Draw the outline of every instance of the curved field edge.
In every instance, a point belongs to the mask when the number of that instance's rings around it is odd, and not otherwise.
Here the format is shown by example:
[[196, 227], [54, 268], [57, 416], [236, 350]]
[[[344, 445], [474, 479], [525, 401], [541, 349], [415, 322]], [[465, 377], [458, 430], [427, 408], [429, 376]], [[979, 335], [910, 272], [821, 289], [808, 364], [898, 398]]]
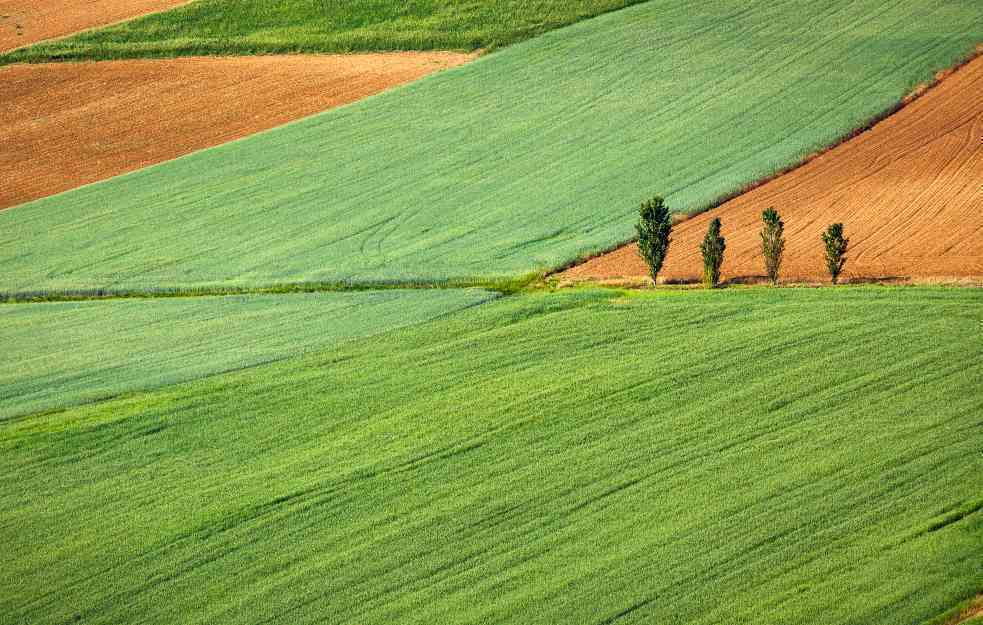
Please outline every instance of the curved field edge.
[[927, 622], [926, 625], [980, 625], [983, 621], [983, 589], [981, 589], [981, 593], [960, 603], [955, 607], [949, 610], [937, 617]]
[[553, 622], [595, 624], [629, 613], [635, 622], [822, 624], [922, 622], [978, 592], [978, 555], [983, 529], [978, 488], [981, 401], [981, 293], [967, 290], [858, 288], [632, 293], [587, 290], [506, 298], [441, 319], [296, 359], [20, 422], [1, 424], [0, 536], [7, 548], [8, 581], [0, 591], [0, 606], [11, 623], [168, 621], [307, 622], [420, 623]]
[[4, 0], [0, 5], [0, 54], [0, 60], [11, 51], [45, 41], [70, 36], [75, 33], [89, 29], [107, 26], [186, 4], [189, 0], [108, 0], [80, 3], [76, 0], [47, 0], [40, 2], [33, 0]]
[[483, 290], [435, 290], [206, 297], [97, 302], [47, 303], [0, 306], [0, 341], [4, 346], [4, 367], [0, 372], [0, 421], [41, 412], [62, 411], [69, 407], [264, 364], [312, 352], [322, 352], [342, 343], [425, 321], [492, 300], [497, 295]]
[[230, 56], [311, 53], [338, 53], [392, 51], [478, 50], [500, 48], [576, 22], [636, 4], [644, 0], [546, 0], [532, 3], [521, 0], [479, 0], [468, 3], [427, 0], [405, 3], [382, 0], [353, 3], [328, 3], [305, 0], [280, 1], [272, 9], [265, 0], [199, 0], [187, 6], [65, 39], [45, 43], [0, 56], [0, 63], [99, 60], [214, 55]]
[[659, 191], [684, 212], [798, 161], [884, 110], [983, 39], [983, 6], [965, 1], [925, 8], [922, 3], [841, 2], [791, 11], [784, 4], [723, 2], [684, 7], [653, 1], [553, 32], [382, 95], [240, 141], [0, 214], [1, 290], [7, 293], [109, 288], [134, 290], [205, 283], [256, 287], [287, 282], [419, 282], [492, 278], [548, 270], [630, 238], [638, 201]]
[[[382, 54], [256, 57], [242, 58], [187, 58], [167, 60], [0, 66], [0, 81], [5, 87], [5, 106], [0, 111], [0, 177], [7, 182], [0, 189], [0, 209], [48, 196], [214, 146], [339, 106], [474, 59], [469, 53], [403, 52]], [[113, 85], [113, 97], [107, 97], [106, 84]]]
[[[957, 281], [983, 278], [983, 251], [976, 243], [976, 231], [983, 226], [983, 216], [976, 207], [983, 198], [976, 182], [983, 178], [983, 148], [976, 139], [983, 124], [983, 60], [978, 55], [953, 71], [940, 74], [931, 88], [926, 87], [891, 116], [831, 150], [818, 154], [804, 165], [764, 183], [705, 214], [693, 216], [674, 227], [673, 242], [659, 276], [667, 283], [698, 281], [702, 267], [698, 249], [710, 219], [721, 218], [728, 247], [722, 271], [725, 281], [762, 281], [763, 263], [760, 252], [761, 211], [775, 206], [785, 223], [786, 249], [780, 278], [789, 281], [825, 279], [820, 233], [829, 223], [842, 222], [852, 242], [844, 275], [851, 280], [892, 280]], [[555, 275], [556, 280], [643, 281], [649, 274], [633, 243], [578, 264]]]

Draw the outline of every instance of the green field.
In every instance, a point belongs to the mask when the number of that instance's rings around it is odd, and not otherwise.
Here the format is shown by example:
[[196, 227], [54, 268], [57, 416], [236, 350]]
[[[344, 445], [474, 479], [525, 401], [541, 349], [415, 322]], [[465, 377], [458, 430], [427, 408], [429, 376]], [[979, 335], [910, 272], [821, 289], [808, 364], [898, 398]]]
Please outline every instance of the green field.
[[0, 57], [0, 62], [130, 58], [212, 54], [232, 55], [313, 52], [345, 52], [391, 50], [468, 50], [498, 48], [577, 21], [637, 3], [641, 0], [471, 0], [467, 2], [443, 0], [415, 0], [406, 3], [389, 0], [361, 0], [354, 2], [302, 0], [198, 0], [192, 4], [125, 23], [34, 46]]
[[552, 32], [385, 94], [253, 137], [0, 213], [0, 293], [232, 285], [251, 287], [300, 282], [349, 281], [362, 284], [456, 281], [520, 275], [551, 268], [632, 238], [637, 202], [656, 193], [666, 194], [673, 209], [688, 212], [794, 162], [896, 104], [901, 96], [969, 51], [983, 36], [983, 3], [973, 0], [929, 4], [918, 0], [809, 2], [717, 1], [695, 4], [654, 0]]
[[130, 392], [191, 380], [226, 371], [248, 368], [312, 351], [323, 351], [335, 344], [435, 318], [492, 299], [492, 294], [481, 291], [432, 290], [304, 294], [283, 296], [216, 297], [25, 304], [0, 306], [0, 345], [4, 346], [4, 366], [0, 370], [0, 420], [33, 412], [56, 410], [82, 402], [101, 400]]
[[982, 589], [983, 292], [977, 290], [845, 288], [655, 292], [574, 291], [509, 297], [450, 316], [285, 361], [48, 415], [0, 422], [0, 544], [4, 545], [0, 608], [4, 623], [423, 623], [644, 623], [922, 624]]

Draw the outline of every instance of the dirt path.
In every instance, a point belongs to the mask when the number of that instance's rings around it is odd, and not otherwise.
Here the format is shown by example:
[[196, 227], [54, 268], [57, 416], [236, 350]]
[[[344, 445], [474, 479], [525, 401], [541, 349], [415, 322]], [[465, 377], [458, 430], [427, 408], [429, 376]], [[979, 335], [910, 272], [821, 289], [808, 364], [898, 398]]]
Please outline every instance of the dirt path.
[[0, 178], [0, 209], [107, 178], [264, 130], [329, 108], [345, 104], [436, 71], [468, 61], [475, 55], [448, 53], [389, 53], [360, 55], [229, 58], [192, 58], [69, 64], [13, 65], [0, 70]]
[[190, 0], [0, 0], [0, 53], [47, 39], [65, 36], [82, 30], [130, 19], [144, 14], [163, 11], [186, 3]]
[[[699, 246], [711, 218], [721, 217], [727, 247], [723, 278], [755, 281], [764, 274], [759, 237], [761, 211], [774, 206], [785, 220], [787, 244], [781, 277], [786, 280], [825, 280], [820, 233], [832, 222], [843, 222], [851, 244], [845, 276], [866, 279], [980, 279], [983, 271], [983, 56], [961, 68], [919, 99], [871, 129], [801, 167], [704, 214], [677, 225], [660, 280], [689, 281], [698, 279], [702, 268]], [[609, 280], [645, 277], [646, 269], [633, 244], [559, 274], [561, 280]]]

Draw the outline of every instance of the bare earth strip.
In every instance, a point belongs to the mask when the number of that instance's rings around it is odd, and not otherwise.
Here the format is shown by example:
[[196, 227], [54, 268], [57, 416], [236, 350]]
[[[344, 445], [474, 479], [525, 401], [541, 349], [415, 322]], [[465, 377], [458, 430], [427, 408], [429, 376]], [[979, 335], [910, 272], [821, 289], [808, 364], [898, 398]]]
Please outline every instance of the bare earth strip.
[[947, 625], [960, 625], [964, 623], [976, 622], [980, 622], [975, 619], [983, 618], [983, 594], [975, 598], [968, 606], [947, 622]]
[[[710, 220], [720, 216], [727, 245], [723, 279], [755, 281], [764, 273], [759, 236], [761, 211], [774, 206], [785, 220], [787, 244], [782, 271], [782, 280], [811, 281], [825, 278], [820, 235], [828, 224], [842, 221], [851, 244], [845, 273], [848, 278], [893, 280], [978, 279], [983, 275], [983, 88], [983, 56], [964, 66], [923, 96], [871, 129], [795, 170], [714, 209], [677, 225], [660, 280], [688, 282], [699, 279], [702, 268], [699, 246]], [[600, 280], [641, 279], [648, 273], [634, 243], [560, 273], [560, 280]]]
[[191, 58], [68, 64], [15, 65], [0, 68], [0, 163], [0, 208], [5, 208], [121, 174], [264, 130], [333, 107], [342, 105], [472, 59], [474, 54], [441, 53], [395, 53], [358, 55], [227, 58]]
[[126, 20], [145, 14], [162, 11], [186, 4], [188, 0], [0, 0], [0, 53], [40, 41], [65, 36], [83, 30]]

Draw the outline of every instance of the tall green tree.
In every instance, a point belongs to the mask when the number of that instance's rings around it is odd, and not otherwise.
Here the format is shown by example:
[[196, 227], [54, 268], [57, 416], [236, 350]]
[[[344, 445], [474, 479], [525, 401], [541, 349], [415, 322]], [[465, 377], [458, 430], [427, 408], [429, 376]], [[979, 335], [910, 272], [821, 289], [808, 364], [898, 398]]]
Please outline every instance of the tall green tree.
[[657, 196], [640, 204], [640, 215], [639, 222], [636, 226], [639, 238], [638, 244], [640, 253], [647, 265], [654, 284], [663, 265], [671, 240], [672, 222], [670, 212], [662, 196]]
[[825, 260], [828, 271], [831, 277], [832, 284], [837, 284], [838, 278], [847, 260], [846, 253], [848, 249], [849, 239], [843, 236], [843, 223], [835, 223], [830, 225], [826, 231], [821, 235], [825, 246]]
[[784, 224], [774, 207], [765, 210], [762, 214], [763, 227], [761, 233], [762, 251], [768, 276], [773, 285], [778, 284], [779, 272], [785, 247], [784, 230]]
[[720, 235], [721, 223], [720, 218], [715, 218], [710, 224], [701, 246], [704, 267], [703, 278], [704, 285], [708, 288], [714, 288], [720, 283], [720, 270], [723, 260], [726, 247], [725, 239]]

